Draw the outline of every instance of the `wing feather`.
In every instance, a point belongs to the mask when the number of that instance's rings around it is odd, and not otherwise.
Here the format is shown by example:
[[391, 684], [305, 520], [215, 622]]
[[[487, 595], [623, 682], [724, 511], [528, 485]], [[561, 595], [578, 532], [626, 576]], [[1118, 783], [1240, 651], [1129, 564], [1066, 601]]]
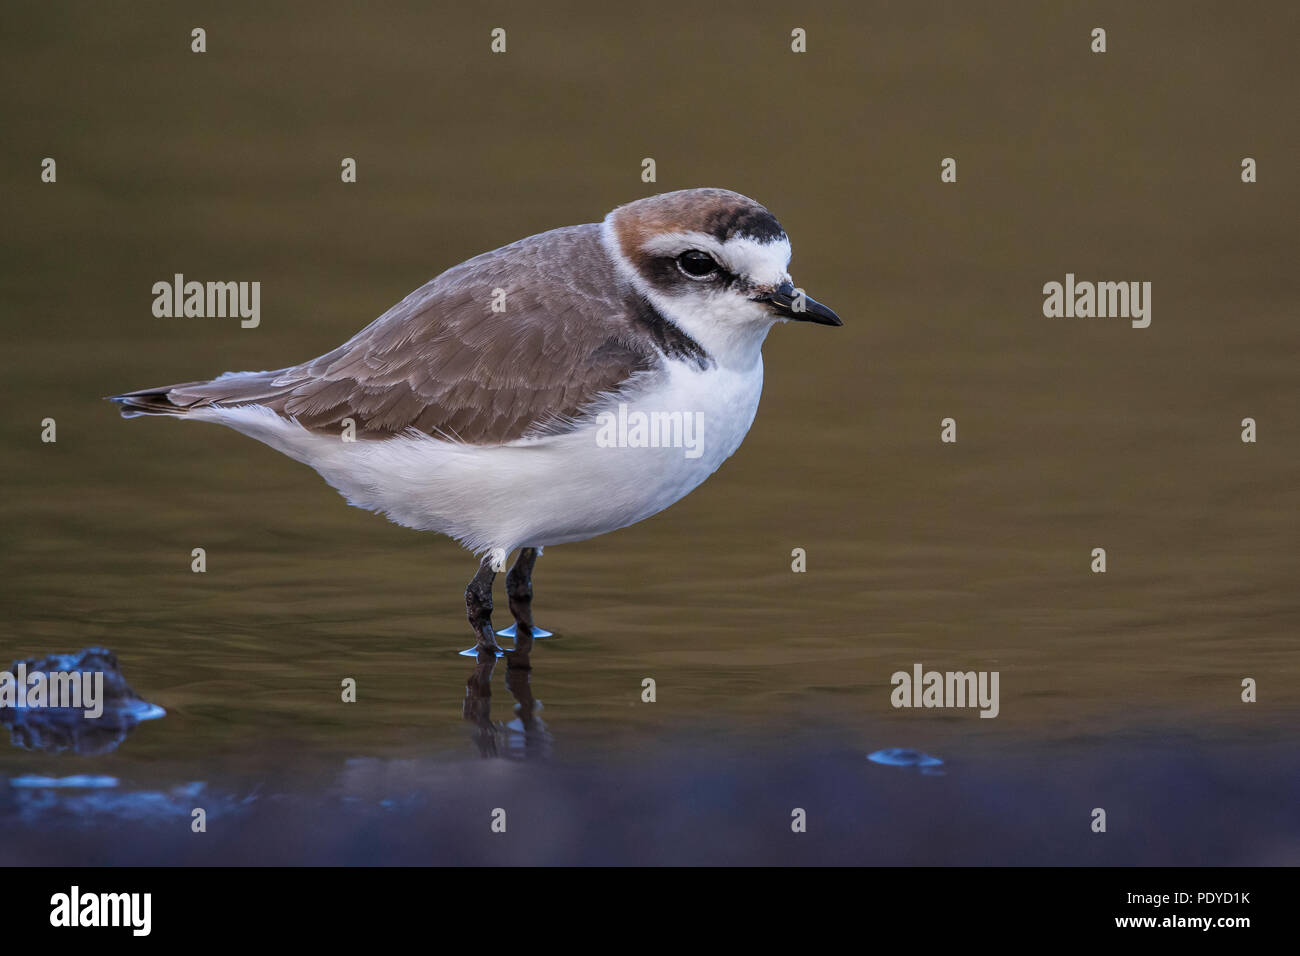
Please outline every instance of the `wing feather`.
[[[666, 356], [708, 366], [708, 354], [624, 282], [603, 248], [598, 224], [564, 228], [522, 240], [456, 266], [416, 290], [337, 349], [299, 365], [274, 371], [227, 374], [210, 381], [142, 390], [115, 397], [126, 414], [179, 414], [205, 406], [264, 405], [314, 430], [338, 433], [347, 418], [354, 420], [359, 438], [380, 438], [415, 430], [438, 438], [474, 444], [501, 444], [529, 436], [567, 431], [609, 401], [656, 373]], [[492, 311], [497, 289], [505, 292], [505, 311]]]
[[[286, 390], [264, 403], [314, 430], [336, 430], [350, 416], [362, 437], [380, 437], [412, 429], [475, 444], [503, 443], [578, 420], [600, 397], [615, 393], [658, 364], [660, 353], [639, 327], [640, 320], [601, 245], [597, 225], [557, 230], [512, 244], [455, 267], [414, 292], [338, 349], [298, 366], [274, 373]], [[496, 289], [505, 290], [505, 311], [491, 310]]]

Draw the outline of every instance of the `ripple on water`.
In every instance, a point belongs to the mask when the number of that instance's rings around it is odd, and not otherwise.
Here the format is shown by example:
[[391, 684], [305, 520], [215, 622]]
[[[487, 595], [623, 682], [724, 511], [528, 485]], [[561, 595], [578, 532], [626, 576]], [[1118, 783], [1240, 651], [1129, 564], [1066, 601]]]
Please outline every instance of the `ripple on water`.
[[945, 775], [945, 771], [936, 769], [945, 762], [941, 759], [917, 750], [906, 748], [887, 748], [870, 753], [866, 759], [885, 766], [917, 767], [923, 775]]
[[73, 775], [62, 777], [51, 777], [36, 775], [24, 775], [10, 779], [11, 786], [29, 788], [109, 788], [116, 787], [119, 782], [117, 778], [109, 776], [79, 775]]

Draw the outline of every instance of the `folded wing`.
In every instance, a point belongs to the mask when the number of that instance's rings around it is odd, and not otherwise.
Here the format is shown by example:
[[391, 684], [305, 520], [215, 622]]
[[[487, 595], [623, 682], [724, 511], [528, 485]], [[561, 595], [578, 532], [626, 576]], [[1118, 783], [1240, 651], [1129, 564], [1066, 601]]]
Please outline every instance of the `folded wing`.
[[600, 244], [598, 225], [585, 225], [534, 236], [462, 263], [421, 287], [337, 349], [301, 365], [270, 372], [234, 373], [212, 380], [118, 395], [124, 414], [177, 414], [207, 406], [264, 405], [312, 430], [337, 432], [350, 417], [360, 438], [378, 438], [413, 430], [444, 439], [475, 444], [498, 444], [536, 434], [566, 430], [596, 406], [657, 367], [663, 349], [683, 349], [679, 335], [622, 286]]

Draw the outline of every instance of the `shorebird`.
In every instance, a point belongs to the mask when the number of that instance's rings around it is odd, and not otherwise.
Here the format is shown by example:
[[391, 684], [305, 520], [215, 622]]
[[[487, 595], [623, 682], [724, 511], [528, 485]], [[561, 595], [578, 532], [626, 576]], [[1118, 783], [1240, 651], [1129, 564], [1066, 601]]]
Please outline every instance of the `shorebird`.
[[509, 554], [519, 552], [505, 579], [516, 640], [510, 663], [527, 667], [534, 634], [531, 606], [533, 565], [544, 547], [593, 537], [649, 518], [689, 493], [736, 451], [755, 418], [763, 380], [762, 345], [774, 323], [793, 320], [840, 326], [836, 313], [794, 287], [788, 271], [791, 244], [776, 218], [762, 205], [728, 189], [702, 188], [665, 193], [619, 206], [599, 222], [555, 229], [478, 256], [448, 270], [413, 292], [341, 346], [313, 360], [272, 371], [226, 373], [216, 378], [113, 395], [124, 416], [163, 415], [224, 424], [312, 467], [353, 505], [379, 512], [402, 526], [448, 534], [482, 559], [464, 594], [477, 654], [502, 655], [491, 623], [493, 582]]

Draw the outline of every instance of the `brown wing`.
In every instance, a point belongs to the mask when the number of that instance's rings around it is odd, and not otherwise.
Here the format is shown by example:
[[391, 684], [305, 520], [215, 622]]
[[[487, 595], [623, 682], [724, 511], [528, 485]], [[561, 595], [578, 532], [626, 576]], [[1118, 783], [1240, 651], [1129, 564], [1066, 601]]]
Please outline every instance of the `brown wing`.
[[[298, 366], [273, 372], [230, 375], [208, 382], [145, 391], [119, 397], [127, 413], [169, 412], [206, 405], [263, 404], [309, 428], [337, 432], [346, 417], [355, 420], [359, 437], [380, 437], [413, 429], [442, 438], [476, 444], [505, 443], [535, 432], [564, 429], [595, 401], [657, 365], [661, 348], [682, 350], [681, 336], [621, 284], [600, 243], [597, 224], [560, 229], [518, 242], [457, 265], [417, 290], [339, 348]], [[491, 310], [496, 289], [505, 291], [504, 312]]]

